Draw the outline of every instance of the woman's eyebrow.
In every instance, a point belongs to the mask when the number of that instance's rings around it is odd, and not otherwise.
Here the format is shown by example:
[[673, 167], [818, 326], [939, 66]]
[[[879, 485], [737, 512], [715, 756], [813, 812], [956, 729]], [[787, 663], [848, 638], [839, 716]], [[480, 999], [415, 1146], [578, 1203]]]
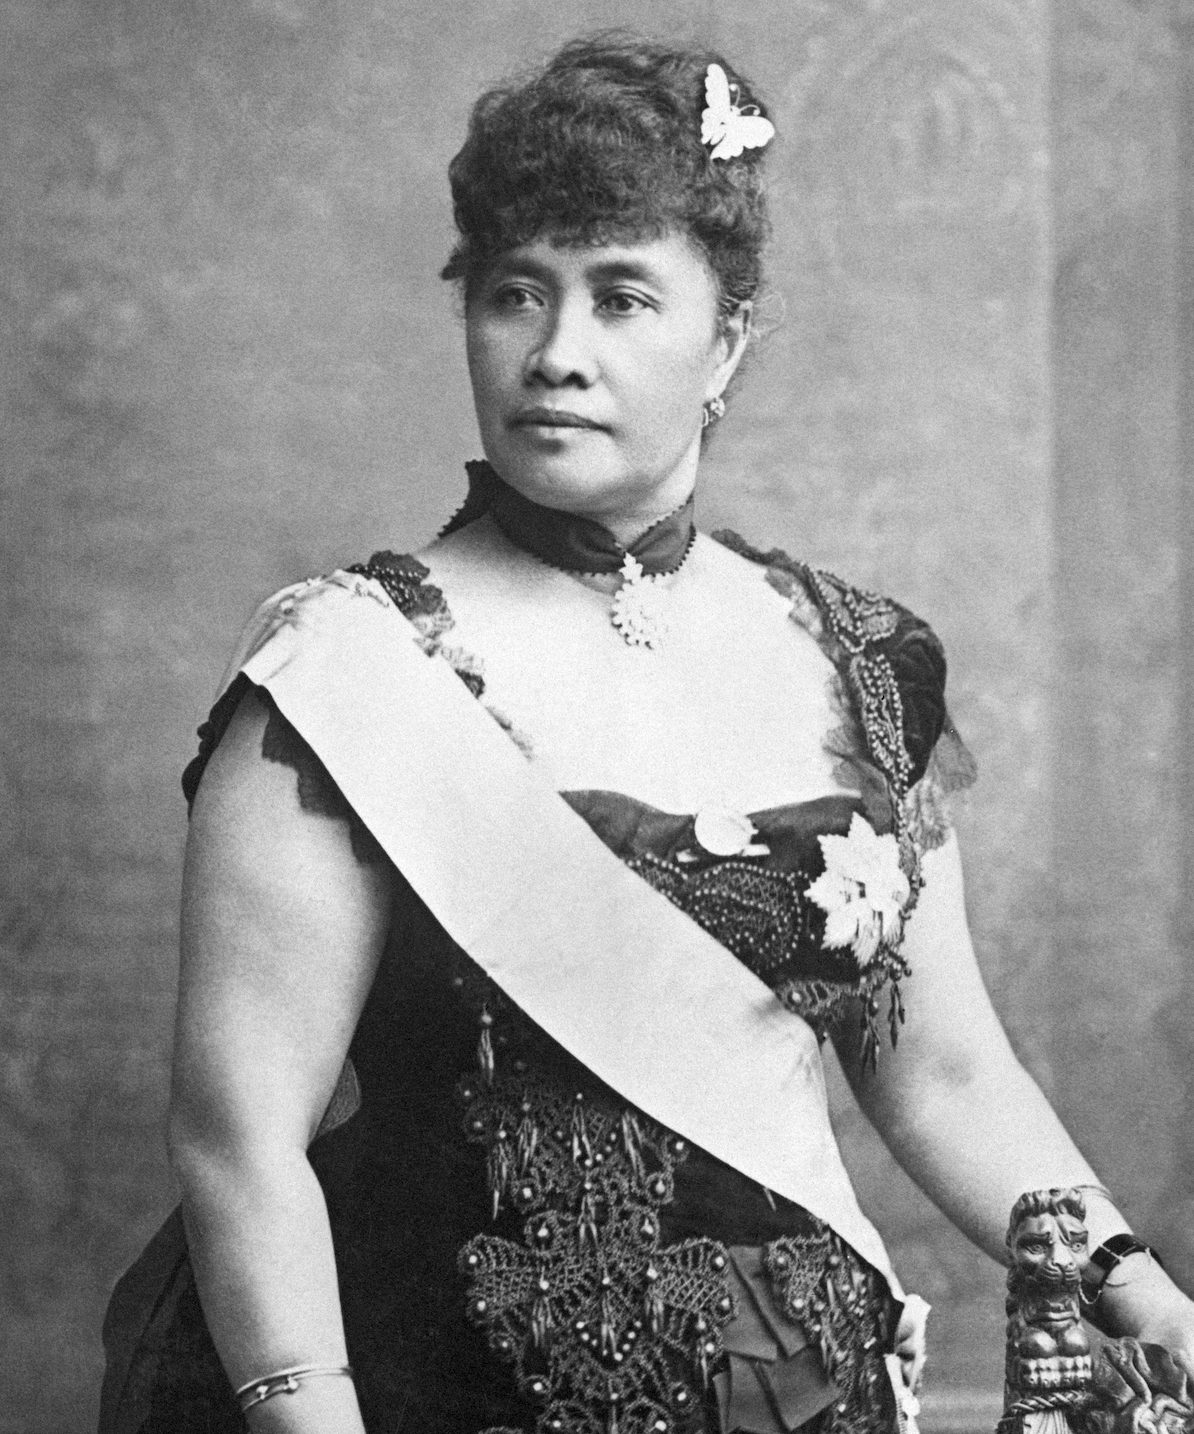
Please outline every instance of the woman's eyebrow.
[[658, 287], [663, 287], [658, 271], [647, 262], [627, 257], [623, 258], [599, 260], [585, 269], [586, 276], [590, 281], [607, 282], [619, 280], [631, 280], [648, 283]]
[[515, 277], [533, 280], [544, 283], [551, 283], [552, 277], [549, 267], [533, 259], [515, 255], [500, 257], [494, 261], [486, 277], [488, 283], [497, 282]]
[[[608, 282], [627, 279], [662, 286], [662, 281], [656, 268], [648, 262], [629, 256], [597, 259], [583, 270], [588, 282]], [[511, 274], [519, 274], [546, 282], [555, 278], [555, 271], [551, 265], [531, 256], [524, 256], [515, 252], [496, 259], [491, 272], [495, 276], [507, 277]]]

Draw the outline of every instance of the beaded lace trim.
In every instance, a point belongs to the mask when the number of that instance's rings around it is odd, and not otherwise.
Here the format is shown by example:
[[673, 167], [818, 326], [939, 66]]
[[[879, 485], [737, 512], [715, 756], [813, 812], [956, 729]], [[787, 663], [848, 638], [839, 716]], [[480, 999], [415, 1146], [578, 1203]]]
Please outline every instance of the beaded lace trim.
[[441, 589], [426, 581], [431, 571], [413, 556], [381, 551], [371, 556], [367, 563], [352, 565], [346, 570], [378, 582], [401, 613], [417, 630], [423, 650], [430, 656], [443, 656], [472, 693], [524, 753], [530, 755], [531, 740], [502, 712], [485, 699], [485, 683], [482, 664], [473, 656], [459, 648], [446, 646], [444, 639], [454, 626], [454, 621]]
[[835, 968], [815, 977], [807, 974], [807, 952], [819, 948], [824, 916], [805, 894], [816, 873], [803, 868], [785, 872], [743, 860], [726, 859], [697, 872], [650, 853], [630, 857], [626, 864], [694, 920], [772, 988], [782, 1002], [809, 1023], [822, 1041], [858, 995], [868, 998], [887, 980], [884, 969], [872, 965], [861, 972], [849, 953], [819, 951], [826, 967]]
[[[793, 620], [804, 622], [803, 604], [811, 602], [819, 619], [812, 631], [843, 681], [849, 706], [886, 799], [883, 803], [899, 847], [901, 868], [909, 882], [910, 896], [903, 913], [905, 922], [916, 906], [923, 881], [921, 870], [922, 836], [930, 818], [942, 816], [929, 802], [909, 801], [914, 779], [920, 776], [908, 749], [904, 700], [892, 660], [885, 648], [899, 632], [900, 609], [884, 596], [853, 587], [827, 571], [813, 569], [777, 549], [763, 553], [729, 530], [714, 534], [717, 541], [751, 561], [766, 566], [773, 585], [793, 601]], [[884, 985], [890, 986], [886, 1023], [893, 1046], [906, 1016], [900, 983], [911, 972], [897, 942], [882, 944], [856, 990], [862, 1001], [861, 1057], [864, 1065], [877, 1066], [879, 1039], [879, 993]], [[924, 759], [931, 762], [936, 734]], [[941, 703], [938, 730], [945, 718]]]
[[485, 1081], [493, 1065], [482, 1050], [480, 1077], [461, 1082], [467, 1139], [484, 1145], [495, 1217], [506, 1203], [526, 1215], [521, 1242], [479, 1234], [461, 1250], [459, 1264], [468, 1281], [468, 1314], [483, 1330], [496, 1356], [511, 1365], [519, 1392], [539, 1407], [536, 1434], [667, 1434], [687, 1428], [703, 1403], [709, 1374], [722, 1354], [721, 1330], [733, 1315], [725, 1249], [713, 1239], [693, 1239], [661, 1246], [659, 1208], [674, 1199], [674, 1166], [688, 1155], [686, 1143], [640, 1116], [578, 1091], [571, 1096], [522, 1074]]
[[[862, 726], [871, 758], [884, 776], [892, 798], [893, 831], [900, 849], [900, 864], [910, 884], [910, 897], [904, 911], [904, 920], [914, 911], [922, 884], [920, 850], [908, 832], [905, 804], [913, 768], [904, 737], [904, 705], [890, 657], [877, 646], [896, 634], [897, 614], [894, 604], [879, 595], [850, 587], [829, 573], [811, 570], [807, 574], [837, 643], [847, 656], [846, 684]], [[883, 944], [867, 974], [869, 988], [863, 1000], [861, 1051], [862, 1064], [876, 1068], [878, 1052], [878, 993], [885, 981], [890, 982], [887, 1023], [893, 1047], [906, 1015], [899, 982], [911, 972], [897, 945]]]
[[[707, 1238], [661, 1246], [659, 1210], [674, 1199], [674, 1167], [688, 1156], [687, 1145], [635, 1112], [578, 1090], [570, 1095], [535, 1077], [519, 1059], [499, 1075], [494, 1066], [494, 1009], [518, 1018], [489, 983], [483, 981], [477, 1075], [461, 1079], [466, 1139], [483, 1147], [495, 1220], [505, 1206], [523, 1215], [521, 1240], [478, 1234], [460, 1251], [459, 1264], [468, 1284], [467, 1308], [497, 1357], [511, 1366], [518, 1391], [537, 1407], [536, 1434], [686, 1434], [705, 1428], [709, 1376], [724, 1362], [722, 1331], [734, 1315], [725, 1247]], [[894, 952], [848, 983], [801, 978], [783, 968], [809, 941], [813, 915], [803, 893], [813, 873], [776, 872], [744, 862], [723, 862], [698, 876], [646, 854], [631, 859], [629, 865], [731, 949], [823, 1034], [850, 997], [861, 993], [866, 1003], [864, 1050], [874, 1060], [876, 991], [893, 973], [892, 1036], [903, 1015], [897, 978], [908, 969]], [[882, 1400], [885, 1300], [880, 1280], [828, 1227], [820, 1226], [813, 1235], [784, 1237], [765, 1247], [764, 1262], [777, 1308], [814, 1342], [840, 1395], [825, 1419], [825, 1434], [875, 1434], [892, 1426]], [[818, 574], [817, 592], [836, 639], [848, 657], [846, 676], [872, 755], [892, 790], [902, 857], [917, 877], [919, 856], [901, 816], [911, 765], [903, 739], [903, 708], [891, 661], [873, 646], [895, 631], [895, 609], [884, 600]], [[428, 651], [440, 650], [451, 620], [440, 592], [425, 585], [423, 565], [386, 554], [355, 570], [381, 581], [402, 612], [424, 630]], [[484, 691], [480, 670], [460, 672], [477, 697]], [[482, 1434], [523, 1434], [505, 1425]]]
[[[903, 702], [891, 660], [876, 646], [895, 634], [897, 622], [896, 608], [890, 601], [874, 593], [852, 588], [827, 572], [809, 570], [809, 576], [835, 638], [849, 658], [846, 673], [849, 690], [862, 721], [870, 754], [899, 800], [900, 807], [910, 785], [911, 762], [905, 742]], [[896, 813], [897, 835], [903, 831], [903, 821], [898, 808]]]
[[[855, 997], [862, 1001], [861, 1050], [864, 1063], [876, 1064], [881, 990], [890, 984], [887, 1021], [893, 1044], [905, 1015], [899, 982], [909, 970], [893, 941], [862, 969], [845, 952], [820, 953], [829, 969], [808, 974], [808, 951], [819, 947], [819, 914], [811, 911], [804, 892], [819, 872], [784, 873], [731, 859], [699, 874], [645, 853], [629, 862], [641, 876], [699, 922], [766, 981], [790, 1009], [807, 1019], [822, 1040]], [[883, 807], [899, 841], [902, 866], [913, 890], [907, 912], [914, 907], [920, 884], [920, 857], [931, 827], [945, 821], [936, 781], [909, 786], [914, 767], [904, 739], [904, 705], [893, 664], [881, 647], [897, 633], [898, 609], [885, 598], [852, 588], [828, 574], [815, 572], [779, 553], [762, 554], [728, 534], [719, 539], [754, 560], [771, 564], [771, 579], [793, 599], [793, 614], [807, 625], [833, 659], [859, 731], [850, 748], [864, 742], [871, 765], [861, 764], [884, 789]], [[426, 581], [430, 571], [413, 556], [381, 552], [349, 570], [378, 581], [419, 633], [425, 652], [445, 656], [474, 695], [484, 702], [485, 684], [480, 663], [445, 644], [453, 621], [442, 591]], [[269, 757], [299, 765], [271, 722], [263, 749]], [[365, 833], [354, 834], [354, 848], [363, 861], [379, 857]], [[525, 751], [531, 745], [500, 712], [489, 711]], [[309, 789], [318, 784], [300, 781], [303, 803], [323, 810]], [[329, 815], [340, 814], [342, 804], [325, 807]]]
[[[709, 1379], [725, 1366], [723, 1334], [734, 1314], [725, 1245], [708, 1238], [660, 1244], [660, 1211], [674, 1200], [676, 1167], [691, 1155], [688, 1145], [601, 1089], [580, 1090], [537, 1075], [537, 1032], [479, 969], [464, 957], [453, 985], [469, 1007], [480, 1010], [476, 1069], [458, 1083], [465, 1138], [486, 1151], [485, 1173], [495, 1219], [507, 1210], [521, 1217], [520, 1240], [480, 1234], [463, 1246], [457, 1263], [467, 1282], [466, 1309], [497, 1357], [511, 1367], [517, 1390], [536, 1410], [534, 1434], [700, 1434], [717, 1425]], [[818, 1353], [838, 1392], [825, 1417], [824, 1434], [886, 1434], [894, 1424], [884, 1400], [884, 1354], [889, 1346], [890, 1303], [883, 1281], [829, 1227], [805, 1214], [810, 1233], [780, 1237], [762, 1248], [762, 1262], [775, 1310], [798, 1326]], [[481, 1434], [526, 1434], [504, 1425]]]
[[839, 1394], [817, 1434], [857, 1434], [861, 1431], [891, 1428], [891, 1396], [881, 1355], [891, 1343], [881, 1281], [828, 1226], [813, 1235], [784, 1236], [765, 1247], [763, 1261], [777, 1307], [790, 1319], [801, 1325], [819, 1350], [826, 1370]]

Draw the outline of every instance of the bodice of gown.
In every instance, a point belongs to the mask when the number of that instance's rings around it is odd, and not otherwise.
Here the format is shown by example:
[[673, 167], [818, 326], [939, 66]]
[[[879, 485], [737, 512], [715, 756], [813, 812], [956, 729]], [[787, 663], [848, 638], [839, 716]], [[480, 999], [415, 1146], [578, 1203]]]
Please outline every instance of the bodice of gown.
[[[359, 1110], [312, 1147], [333, 1224], [350, 1348], [369, 1430], [462, 1434], [535, 1429], [540, 1434], [694, 1434], [757, 1418], [757, 1429], [790, 1428], [822, 1410], [825, 1430], [879, 1430], [891, 1422], [881, 1362], [896, 1315], [882, 1280], [824, 1225], [630, 1109], [519, 1013], [448, 938], [411, 890], [397, 900], [390, 944], [350, 1050], [361, 1093]], [[826, 911], [809, 893], [825, 869], [825, 838], [847, 839], [858, 817], [892, 841], [916, 891], [919, 851], [940, 837], [940, 797], [967, 774], [945, 714], [939, 643], [911, 614], [770, 554], [772, 577], [827, 648], [841, 677], [840, 757], [857, 792], [750, 813], [750, 848], [726, 857], [702, 847], [694, 814], [670, 814], [615, 792], [587, 790], [562, 794], [606, 845], [653, 887], [693, 918], [823, 1036], [837, 1021], [860, 1017], [865, 1050], [874, 1057], [880, 992], [893, 985], [891, 1023], [901, 1018], [898, 941], [873, 958], [826, 942]], [[381, 553], [357, 570], [382, 583], [432, 653], [445, 649], [452, 618], [417, 560]], [[360, 858], [383, 859], [311, 751], [275, 711], [266, 727], [265, 756], [295, 766], [303, 806], [349, 821]], [[234, 684], [213, 713], [184, 783], [190, 795], [243, 690]], [[484, 679], [455, 654], [460, 677], [484, 700]]]
[[[412, 1428], [478, 1434], [481, 1429], [647, 1433], [664, 1427], [685, 1434], [721, 1429], [718, 1399], [737, 1412], [781, 1400], [793, 1427], [832, 1404], [826, 1429], [887, 1430], [890, 1417], [879, 1354], [889, 1346], [895, 1312], [882, 1280], [820, 1222], [654, 1124], [625, 1103], [526, 1019], [447, 937], [412, 893], [399, 903], [389, 949], [351, 1050], [362, 1093], [359, 1114], [316, 1146], [315, 1156], [332, 1208], [352, 1353], [371, 1428], [386, 1429], [384, 1410], [402, 1405]], [[612, 848], [766, 977], [790, 980], [812, 921], [800, 892], [814, 866], [819, 832], [845, 829], [857, 804], [846, 798], [755, 814], [757, 832], [772, 848], [766, 861], [680, 863], [692, 840], [692, 818], [670, 816], [616, 794], [578, 791], [566, 797]]]

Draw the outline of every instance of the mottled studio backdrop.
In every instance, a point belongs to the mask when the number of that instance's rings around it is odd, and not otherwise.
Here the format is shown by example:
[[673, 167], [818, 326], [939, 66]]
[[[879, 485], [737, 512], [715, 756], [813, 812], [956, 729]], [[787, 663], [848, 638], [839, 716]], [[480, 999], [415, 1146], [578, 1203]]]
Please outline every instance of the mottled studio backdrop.
[[[964, 820], [973, 919], [987, 976], [1020, 1050], [1146, 1233], [1194, 1278], [1194, 1000], [1187, 963], [1192, 861], [1190, 513], [1182, 490], [1187, 388], [1186, 77], [1194, 13], [1156, 0], [742, 0], [729, 4], [495, 0], [0, 0], [0, 401], [3, 405], [0, 743], [0, 1431], [82, 1434], [94, 1418], [100, 1313], [110, 1285], [173, 1200], [161, 1153], [183, 812], [176, 782], [235, 630], [264, 592], [299, 575], [425, 539], [462, 496], [462, 461], [475, 453], [457, 315], [434, 275], [450, 243], [444, 172], [478, 88], [577, 30], [620, 21], [716, 41], [755, 75], [774, 104], [776, 239], [764, 345], [707, 465], [704, 519], [792, 549], [900, 597], [935, 622], [951, 651], [953, 707], [984, 772]], [[1000, 1273], [955, 1235], [843, 1111], [857, 1178], [909, 1281], [937, 1305], [934, 1427], [959, 1429], [998, 1398], [1002, 1311]]]

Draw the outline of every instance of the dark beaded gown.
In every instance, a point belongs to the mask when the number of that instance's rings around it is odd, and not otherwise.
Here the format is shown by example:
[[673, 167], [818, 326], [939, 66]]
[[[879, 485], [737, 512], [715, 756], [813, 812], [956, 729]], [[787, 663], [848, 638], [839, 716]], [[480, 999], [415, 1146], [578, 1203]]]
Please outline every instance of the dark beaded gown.
[[[368, 1434], [723, 1434], [732, 1429], [864, 1434], [895, 1429], [896, 1416], [884, 1365], [899, 1313], [883, 1279], [819, 1220], [655, 1124], [625, 1103], [520, 1013], [448, 937], [414, 892], [406, 888], [338, 1090], [310, 1153], [331, 1217], [350, 1358]], [[944, 709], [944, 657], [931, 629], [901, 608], [778, 555], [723, 538], [761, 564], [832, 658], [839, 674], [840, 755], [852, 794], [749, 814], [765, 857], [718, 857], [699, 848], [692, 818], [664, 813], [617, 793], [584, 790], [562, 794], [602, 840], [639, 875], [698, 922], [823, 1036], [839, 1021], [858, 1021], [864, 1058], [875, 1061], [882, 994], [894, 1032], [903, 1015], [898, 948], [865, 965], [824, 946], [825, 915], [806, 893], [824, 867], [820, 837], [846, 834], [856, 813], [897, 838], [915, 889], [921, 851], [944, 838], [944, 796], [973, 775]], [[245, 1428], [205, 1327], [176, 1213], [116, 1289], [105, 1330], [109, 1356], [100, 1434], [230, 1434]], [[386, 860], [311, 750], [275, 709], [266, 727], [263, 755], [295, 768], [303, 807], [348, 821], [360, 860]], [[384, 552], [356, 570], [380, 581], [434, 652], [452, 621], [418, 561]], [[248, 684], [239, 678], [215, 707], [183, 782], [189, 799]], [[474, 696], [484, 697], [480, 677], [459, 667]]]

